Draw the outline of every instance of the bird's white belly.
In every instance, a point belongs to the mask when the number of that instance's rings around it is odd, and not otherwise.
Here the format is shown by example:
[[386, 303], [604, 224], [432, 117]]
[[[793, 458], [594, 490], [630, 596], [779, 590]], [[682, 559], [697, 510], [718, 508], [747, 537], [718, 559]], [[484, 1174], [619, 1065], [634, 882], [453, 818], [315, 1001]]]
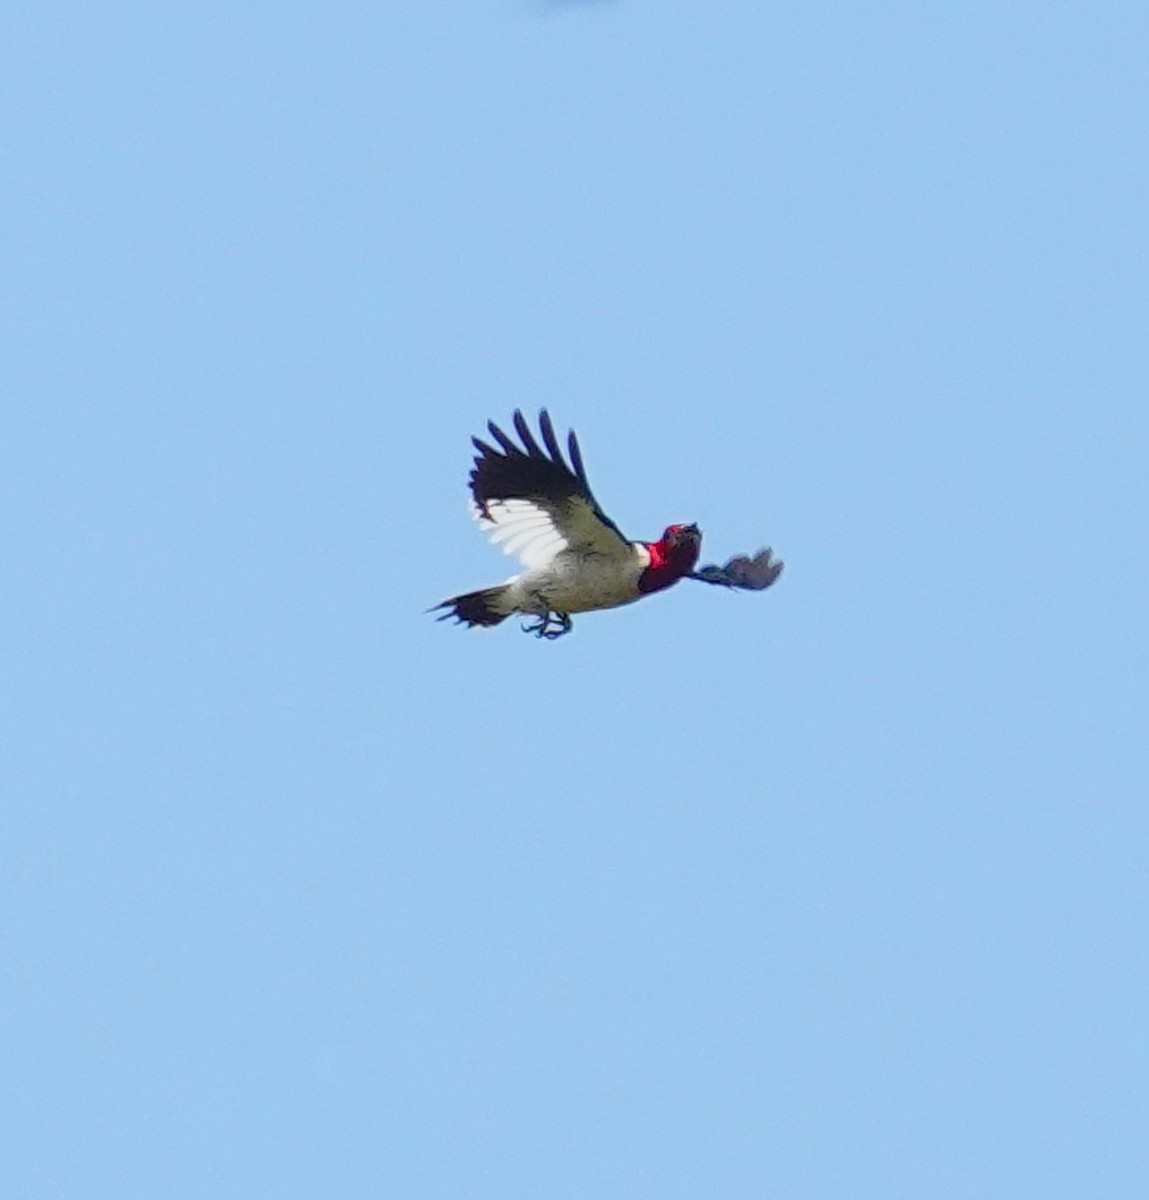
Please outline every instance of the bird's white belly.
[[522, 612], [543, 615], [548, 611], [570, 614], [619, 606], [638, 599], [637, 581], [645, 564], [636, 557], [633, 563], [599, 555], [572, 556], [566, 553], [561, 553], [544, 566], [520, 576], [516, 582], [516, 602]]

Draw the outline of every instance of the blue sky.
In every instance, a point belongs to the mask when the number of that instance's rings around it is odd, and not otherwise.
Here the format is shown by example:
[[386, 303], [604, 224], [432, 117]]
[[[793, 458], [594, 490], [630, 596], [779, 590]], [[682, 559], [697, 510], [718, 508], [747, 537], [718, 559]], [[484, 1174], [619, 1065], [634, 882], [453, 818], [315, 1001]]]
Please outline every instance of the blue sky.
[[[3, 19], [3, 274], [6, 817], [2, 845], [5, 1195], [21, 1198], [523, 1200], [1138, 1198], [1146, 1196], [1146, 524], [1148, 175], [1144, 5], [548, 2], [54, 4], [12, 3]], [[425, 606], [509, 573], [465, 514], [470, 434], [542, 404], [580, 435], [596, 494], [630, 537], [655, 537], [669, 521], [699, 521], [708, 559], [772, 544], [789, 565], [777, 588], [755, 597], [687, 584], [632, 608], [584, 616], [560, 643], [435, 624]]]

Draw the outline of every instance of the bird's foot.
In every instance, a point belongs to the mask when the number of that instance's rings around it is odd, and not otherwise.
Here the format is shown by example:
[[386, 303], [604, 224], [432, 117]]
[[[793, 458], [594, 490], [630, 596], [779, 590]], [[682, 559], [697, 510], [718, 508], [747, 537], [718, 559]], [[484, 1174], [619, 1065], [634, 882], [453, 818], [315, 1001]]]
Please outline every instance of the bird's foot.
[[521, 626], [524, 632], [532, 633], [537, 637], [548, 640], [554, 640], [570, 632], [573, 627], [573, 622], [568, 614], [548, 611], [544, 616], [540, 616], [535, 624]]
[[545, 632], [541, 635], [552, 641], [571, 632], [573, 628], [573, 622], [571, 618], [567, 613], [553, 613], [553, 616], [558, 623], [558, 627]]

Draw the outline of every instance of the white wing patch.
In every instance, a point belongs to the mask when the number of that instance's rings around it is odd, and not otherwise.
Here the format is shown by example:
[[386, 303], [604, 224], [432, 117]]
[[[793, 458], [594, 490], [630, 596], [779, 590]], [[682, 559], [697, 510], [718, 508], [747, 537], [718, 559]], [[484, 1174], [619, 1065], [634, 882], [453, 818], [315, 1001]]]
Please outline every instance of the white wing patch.
[[482, 529], [504, 553], [517, 556], [524, 566], [530, 569], [544, 566], [569, 545], [568, 539], [558, 527], [552, 514], [531, 500], [516, 498], [488, 501], [489, 519], [480, 512], [477, 505], [471, 504], [472, 513]]

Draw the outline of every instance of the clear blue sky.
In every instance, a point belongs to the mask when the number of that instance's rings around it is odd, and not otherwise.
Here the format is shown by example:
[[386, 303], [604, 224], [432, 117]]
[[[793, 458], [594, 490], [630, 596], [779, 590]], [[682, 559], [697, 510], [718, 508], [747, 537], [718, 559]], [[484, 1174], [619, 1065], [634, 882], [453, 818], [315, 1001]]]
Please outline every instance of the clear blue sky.
[[[68, 4], [11, 2], [1, 22], [4, 580], [3, 1063], [0, 1190], [14, 1200], [1084, 1200], [1149, 1196], [1146, 950], [1149, 163], [1145, 4], [433, 0]], [[756, 597], [688, 584], [627, 610], [583, 616], [561, 643], [435, 624], [425, 606], [510, 572], [465, 514], [470, 434], [541, 404], [580, 433], [596, 493], [630, 537], [697, 520], [710, 558], [771, 543], [789, 564], [776, 589]]]

